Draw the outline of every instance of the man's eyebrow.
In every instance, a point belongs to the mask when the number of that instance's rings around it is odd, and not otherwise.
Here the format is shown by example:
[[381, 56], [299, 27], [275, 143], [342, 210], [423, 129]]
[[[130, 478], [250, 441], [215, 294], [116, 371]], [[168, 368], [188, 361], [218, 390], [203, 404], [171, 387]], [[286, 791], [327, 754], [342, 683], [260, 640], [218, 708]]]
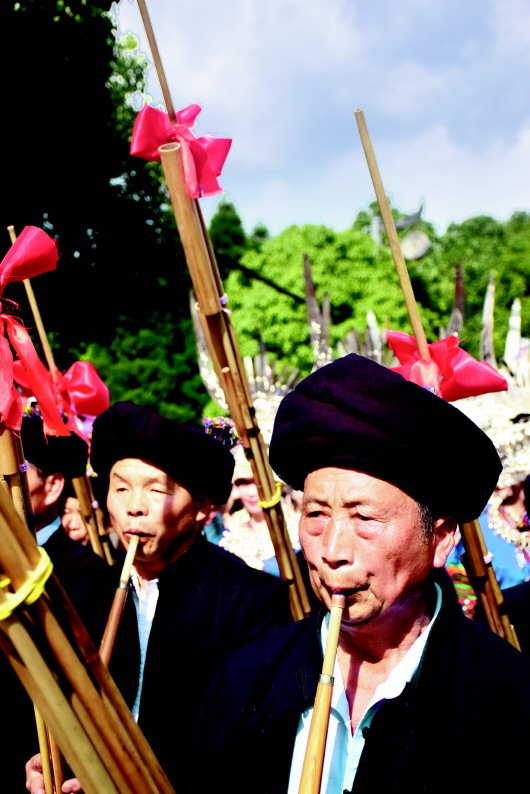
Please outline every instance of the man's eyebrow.
[[[145, 480], [145, 484], [160, 484], [168, 487], [172, 484], [169, 481], [168, 476], [164, 473], [162, 471], [160, 475], [153, 475]], [[129, 484], [130, 480], [127, 475], [123, 474], [119, 471], [114, 471], [111, 476], [111, 479], [116, 479], [120, 480]]]

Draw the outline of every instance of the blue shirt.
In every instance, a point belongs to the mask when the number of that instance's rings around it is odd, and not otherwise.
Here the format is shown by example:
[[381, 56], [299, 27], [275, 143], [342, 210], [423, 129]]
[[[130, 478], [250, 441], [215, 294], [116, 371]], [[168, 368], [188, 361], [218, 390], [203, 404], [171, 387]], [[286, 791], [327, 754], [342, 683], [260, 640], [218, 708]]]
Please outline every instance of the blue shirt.
[[61, 518], [59, 515], [56, 519], [46, 526], [42, 528], [36, 532], [36, 540], [39, 546], [42, 546], [54, 533], [61, 525]]

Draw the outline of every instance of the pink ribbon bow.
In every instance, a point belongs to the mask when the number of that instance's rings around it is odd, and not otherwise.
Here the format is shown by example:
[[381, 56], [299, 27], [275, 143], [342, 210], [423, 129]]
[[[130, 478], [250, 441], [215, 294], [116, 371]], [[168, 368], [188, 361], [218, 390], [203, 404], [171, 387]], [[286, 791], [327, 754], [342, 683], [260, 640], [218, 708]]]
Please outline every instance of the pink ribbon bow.
[[159, 146], [174, 141], [181, 143], [184, 180], [187, 192], [193, 198], [216, 195], [222, 190], [217, 178], [221, 175], [222, 169], [232, 143], [231, 139], [213, 137], [208, 135], [197, 138], [191, 133], [191, 128], [196, 125], [195, 120], [202, 108], [196, 104], [192, 104], [176, 113], [176, 125], [172, 124], [168, 114], [161, 110], [147, 105], [137, 114], [133, 128], [130, 151], [132, 155], [144, 158], [149, 161], [160, 161]]
[[459, 347], [456, 336], [450, 336], [428, 345], [433, 362], [425, 362], [421, 360], [416, 340], [412, 335], [396, 331], [387, 331], [388, 345], [398, 358], [401, 366], [391, 368], [413, 382], [424, 386], [422, 365], [435, 366], [438, 371], [440, 396], [449, 402], [472, 396], [509, 389], [508, 383], [496, 369], [486, 362], [479, 362]]
[[[55, 399], [60, 411], [69, 415], [76, 415], [82, 419], [87, 418], [93, 419], [110, 406], [109, 389], [101, 379], [94, 365], [88, 361], [76, 361], [63, 375], [56, 369], [53, 375], [46, 370], [46, 374], [50, 387], [55, 395]], [[25, 371], [19, 361], [15, 361], [13, 365], [14, 379], [27, 397], [31, 397], [33, 393]]]
[[[38, 357], [29, 334], [19, 320], [5, 312], [5, 304], [10, 303], [3, 300], [0, 310], [0, 413], [7, 426], [15, 430], [20, 430], [22, 418], [22, 398], [14, 385], [13, 358], [10, 342], [17, 355], [29, 386], [38, 401], [43, 419], [45, 432], [49, 435], [70, 435], [63, 423], [48, 381], [48, 372]], [[24, 229], [0, 264], [0, 295], [8, 283], [27, 278], [55, 269], [58, 256], [56, 244], [44, 231], [35, 227], [29, 226]], [[5, 336], [6, 328], [9, 341]]]
[[26, 226], [13, 244], [0, 264], [0, 295], [2, 295], [5, 287], [8, 283], [27, 279], [35, 275], [50, 271], [55, 269], [58, 257], [56, 242], [40, 228], [32, 226]]

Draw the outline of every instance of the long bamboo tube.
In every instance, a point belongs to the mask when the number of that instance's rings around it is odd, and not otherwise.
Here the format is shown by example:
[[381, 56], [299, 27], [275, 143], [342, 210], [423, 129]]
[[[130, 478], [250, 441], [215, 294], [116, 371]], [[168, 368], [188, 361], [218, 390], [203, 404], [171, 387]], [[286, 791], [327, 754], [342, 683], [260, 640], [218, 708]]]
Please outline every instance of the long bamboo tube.
[[177, 224], [199, 308], [199, 317], [219, 381], [224, 391], [226, 402], [250, 463], [260, 499], [269, 505], [264, 511], [282, 578], [288, 583], [293, 617], [299, 619], [305, 617], [311, 609], [298, 563], [288, 536], [280, 501], [275, 499], [277, 492], [275, 479], [267, 457], [266, 448], [256, 418], [246, 374], [230, 319], [223, 306], [221, 281], [212, 251], [204, 234], [204, 225], [197, 202], [190, 198], [184, 186], [179, 143], [170, 143], [160, 147], [161, 160]]
[[109, 666], [118, 630], [126, 600], [129, 587], [129, 582], [131, 571], [138, 545], [139, 539], [136, 535], [130, 539], [117, 590], [115, 595], [100, 647], [100, 655], [103, 662]]
[[54, 775], [51, 753], [49, 734], [43, 719], [38, 710], [35, 707], [35, 717], [39, 749], [41, 757], [42, 769], [44, 781], [44, 786], [46, 794], [56, 794], [57, 788]]
[[[16, 614], [0, 623], [11, 645], [7, 644], [7, 653], [14, 668], [56, 739], [70, 766], [81, 780], [86, 792], [118, 791], [122, 794], [155, 794], [173, 791], [110, 677], [71, 606], [67, 607], [67, 620], [60, 609], [56, 615], [47, 596], [43, 596], [26, 609], [30, 621], [25, 628]], [[41, 556], [34, 540], [21, 524], [8, 495], [0, 491], [0, 570], [7, 574], [15, 590], [24, 585], [28, 572], [33, 569], [16, 538], [25, 534], [34, 545], [36, 556]], [[100, 777], [88, 778], [89, 771], [84, 763], [88, 752], [75, 746], [80, 731], [94, 749], [96, 762], [103, 768]], [[83, 639], [84, 647], [79, 649], [70, 644], [74, 635]], [[55, 594], [60, 592], [60, 586], [52, 577], [48, 590]], [[28, 627], [37, 631], [36, 640], [28, 636]], [[47, 666], [53, 660], [53, 673]], [[50, 691], [50, 676], [55, 685]], [[80, 738], [82, 749], [86, 739]], [[1, 592], [2, 601], [8, 596]], [[93, 787], [93, 779], [99, 780]], [[62, 726], [67, 726], [66, 735]]]
[[[292, 614], [295, 619], [300, 619], [309, 614], [311, 608], [298, 563], [289, 540], [281, 505], [275, 502], [276, 486], [268, 461], [265, 446], [257, 423], [246, 376], [234, 332], [221, 303], [224, 293], [214, 254], [198, 202], [189, 197], [183, 185], [179, 148], [179, 144], [169, 144], [159, 148], [174, 212], [199, 306], [199, 315], [216, 373], [224, 392], [227, 404], [251, 465], [261, 501], [269, 505], [264, 511], [282, 578], [288, 583]], [[172, 123], [176, 123], [176, 115], [145, 0], [137, 0], [168, 114]]]
[[345, 604], [345, 596], [341, 594], [332, 595], [329, 625], [322, 670], [318, 684], [300, 783], [299, 794], [319, 794], [320, 791], [328, 728], [334, 679], [333, 675], [342, 615]]
[[461, 524], [460, 529], [465, 550], [463, 562], [471, 584], [483, 608], [489, 627], [519, 650], [520, 646], [514, 627], [510, 622], [504, 608], [504, 598], [494, 571], [491, 559], [478, 520]]
[[430, 361], [431, 357], [407, 268], [401, 250], [395, 225], [388, 202], [369, 135], [363, 111], [360, 107], [354, 111], [362, 143], [388, 240], [403, 294], [415, 338], [417, 342], [421, 358], [425, 361]]
[[[476, 520], [462, 525], [461, 530], [469, 568], [468, 575], [478, 597], [482, 602], [490, 629], [509, 641], [518, 649], [519, 645], [515, 632], [503, 610], [504, 600], [491, 563], [486, 562], [488, 553], [479, 522]], [[405, 302], [421, 358], [435, 366], [432, 360], [407, 269], [401, 250], [395, 226], [381, 178], [362, 109], [358, 109], [354, 112], [366, 158], [400, 283]], [[431, 371], [432, 379], [431, 386], [436, 387], [436, 373]]]
[[79, 502], [81, 516], [86, 528], [91, 546], [93, 551], [101, 557], [105, 557], [103, 547], [94, 516], [94, 512], [87, 487], [87, 474], [80, 477], [73, 478], [72, 483], [76, 496]]

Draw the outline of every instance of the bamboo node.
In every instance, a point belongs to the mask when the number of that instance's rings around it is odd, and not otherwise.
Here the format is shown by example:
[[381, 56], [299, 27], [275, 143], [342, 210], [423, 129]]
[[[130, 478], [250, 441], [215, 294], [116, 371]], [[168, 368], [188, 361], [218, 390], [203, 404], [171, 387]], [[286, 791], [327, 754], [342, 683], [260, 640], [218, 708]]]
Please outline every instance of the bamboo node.
[[[32, 604], [43, 594], [47, 581], [51, 574], [53, 569], [53, 565], [47, 553], [42, 547], [38, 547], [40, 555], [40, 560], [35, 569], [28, 572], [28, 576], [25, 582], [13, 593], [5, 593], [6, 600], [0, 607], [0, 620], [4, 620], [10, 617], [15, 609], [24, 603], [28, 604]], [[10, 583], [10, 579], [3, 579], [1, 583], [2, 588], [6, 586]]]
[[276, 482], [276, 491], [274, 496], [269, 500], [259, 501], [258, 505], [264, 509], [268, 509], [273, 507], [279, 503], [281, 498], [282, 484], [281, 482]]

